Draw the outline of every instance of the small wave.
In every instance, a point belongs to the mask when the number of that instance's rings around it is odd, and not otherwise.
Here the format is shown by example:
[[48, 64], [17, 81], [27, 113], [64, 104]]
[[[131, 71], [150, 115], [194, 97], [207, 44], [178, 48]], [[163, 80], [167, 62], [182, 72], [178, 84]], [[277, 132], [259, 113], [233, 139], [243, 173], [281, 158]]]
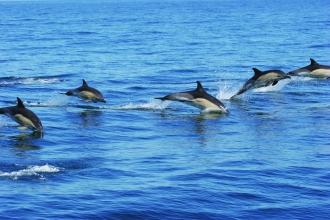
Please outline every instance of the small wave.
[[26, 78], [14, 77], [8, 77], [0, 79], [0, 85], [7, 85], [24, 84], [29, 84], [27, 85], [34, 84], [50, 84], [54, 83], [61, 82], [61, 79], [56, 77], [54, 78], [49, 78], [31, 77]]
[[96, 32], [86, 31], [80, 31], [76, 32], [76, 34], [81, 35], [87, 35], [98, 34]]
[[312, 45], [308, 47], [310, 48], [314, 48], [312, 49], [317, 48], [328, 48], [330, 45], [330, 44], [315, 44], [317, 45]]
[[11, 178], [15, 180], [19, 179], [21, 177], [35, 177], [42, 180], [43, 180], [47, 179], [43, 177], [42, 173], [55, 173], [59, 172], [64, 169], [62, 168], [60, 168], [46, 164], [42, 166], [34, 165], [36, 166], [29, 166], [26, 168], [21, 170], [9, 172], [1, 172], [0, 170], [0, 177], [6, 177]]

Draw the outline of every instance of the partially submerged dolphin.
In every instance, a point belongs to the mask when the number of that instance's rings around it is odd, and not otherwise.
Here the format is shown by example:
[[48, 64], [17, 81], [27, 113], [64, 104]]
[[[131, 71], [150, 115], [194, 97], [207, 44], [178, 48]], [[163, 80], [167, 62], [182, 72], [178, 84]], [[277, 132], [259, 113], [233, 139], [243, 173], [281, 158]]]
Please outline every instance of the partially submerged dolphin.
[[238, 92], [233, 96], [230, 98], [233, 98], [249, 90], [272, 85], [273, 86], [277, 84], [280, 80], [292, 78], [290, 76], [286, 75], [283, 71], [277, 70], [275, 70], [261, 71], [256, 68], [252, 68], [254, 71], [254, 76], [248, 80]]
[[314, 59], [310, 58], [311, 63], [309, 65], [296, 70], [291, 71], [288, 73], [289, 75], [298, 76], [306, 76], [315, 78], [319, 78], [326, 79], [330, 78], [330, 66], [322, 65], [318, 64]]
[[166, 96], [160, 98], [156, 98], [156, 99], [176, 101], [183, 102], [187, 104], [191, 105], [200, 109], [203, 111], [219, 112], [224, 113], [229, 113], [229, 112], [225, 106], [217, 99], [206, 92], [199, 81], [197, 81], [197, 87], [195, 90], [170, 94]]
[[0, 108], [0, 114], [4, 114], [25, 128], [31, 129], [31, 130], [39, 132], [44, 132], [43, 127], [41, 122], [37, 115], [30, 110], [26, 108], [20, 98], [16, 97], [18, 102], [17, 106], [8, 107]]
[[88, 86], [85, 80], [83, 78], [83, 84], [82, 86], [72, 90], [67, 91], [69, 92], [64, 93], [69, 96], [75, 96], [84, 100], [84, 102], [88, 102], [93, 101], [94, 103], [98, 102], [102, 102], [106, 103], [102, 94], [97, 90], [93, 88]]

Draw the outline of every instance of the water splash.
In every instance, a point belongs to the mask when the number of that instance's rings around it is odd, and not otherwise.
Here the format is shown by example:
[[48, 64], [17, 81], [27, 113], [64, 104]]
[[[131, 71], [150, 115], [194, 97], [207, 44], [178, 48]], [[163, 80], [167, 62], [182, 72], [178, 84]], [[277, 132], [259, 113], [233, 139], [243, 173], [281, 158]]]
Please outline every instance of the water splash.
[[216, 96], [217, 99], [222, 100], [228, 100], [234, 95], [235, 95], [238, 90], [237, 88], [233, 87], [232, 83], [229, 82], [225, 80], [221, 80], [223, 81], [219, 81], [219, 91], [217, 95]]
[[49, 99], [45, 101], [33, 102], [23, 101], [23, 102], [25, 106], [42, 107], [60, 107], [67, 106], [69, 101], [69, 99], [68, 97], [64, 95], [59, 93], [60, 92], [53, 92], [52, 94], [51, 92]]
[[153, 100], [148, 101], [150, 102], [140, 104], [136, 104], [130, 103], [126, 105], [117, 107], [113, 107], [112, 109], [117, 110], [163, 110], [168, 107], [168, 106], [170, 103], [170, 101], [165, 101]]

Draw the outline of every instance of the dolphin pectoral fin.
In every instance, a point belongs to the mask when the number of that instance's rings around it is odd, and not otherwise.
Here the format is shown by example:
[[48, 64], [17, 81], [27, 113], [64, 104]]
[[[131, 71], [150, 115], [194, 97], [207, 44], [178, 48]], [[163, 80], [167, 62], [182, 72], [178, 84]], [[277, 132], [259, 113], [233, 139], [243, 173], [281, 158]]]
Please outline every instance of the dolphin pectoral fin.
[[23, 126], [16, 127], [20, 130], [27, 130], [28, 128], [24, 126]]
[[273, 81], [268, 82], [265, 86], [266, 87], [271, 85], [272, 83], [273, 85]]
[[279, 81], [275, 80], [272, 85], [273, 86], [275, 86], [278, 82]]

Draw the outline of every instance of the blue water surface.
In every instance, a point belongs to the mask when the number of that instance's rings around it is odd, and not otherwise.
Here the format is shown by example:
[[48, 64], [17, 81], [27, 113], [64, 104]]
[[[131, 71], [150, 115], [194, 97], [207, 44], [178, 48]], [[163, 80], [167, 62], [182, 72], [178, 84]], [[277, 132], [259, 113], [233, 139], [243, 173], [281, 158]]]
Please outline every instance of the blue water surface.
[[[277, 69], [287, 72], [308, 65], [311, 57], [323, 65], [330, 65], [330, 12], [327, 0], [263, 1], [220, 0], [216, 1], [171, 0], [103, 1], [0, 1], [0, 12], [0, 107], [16, 106], [16, 97], [20, 97], [27, 108], [38, 114], [46, 132], [42, 138], [27, 130], [17, 130], [18, 125], [5, 115], [0, 115], [0, 180], [1, 184], [0, 203], [0, 219], [309, 219], [330, 219], [330, 127], [329, 105], [330, 81], [305, 77], [293, 77], [289, 80], [282, 80], [277, 85], [249, 91], [236, 100], [229, 100], [253, 74], [252, 67], [262, 70]], [[154, 99], [171, 93], [196, 89], [196, 80], [201, 82], [208, 93], [218, 98], [230, 111], [229, 115], [201, 114], [199, 109], [179, 103]], [[107, 103], [86, 103], [79, 99], [61, 94], [82, 85], [83, 78], [89, 85], [101, 91]]]

